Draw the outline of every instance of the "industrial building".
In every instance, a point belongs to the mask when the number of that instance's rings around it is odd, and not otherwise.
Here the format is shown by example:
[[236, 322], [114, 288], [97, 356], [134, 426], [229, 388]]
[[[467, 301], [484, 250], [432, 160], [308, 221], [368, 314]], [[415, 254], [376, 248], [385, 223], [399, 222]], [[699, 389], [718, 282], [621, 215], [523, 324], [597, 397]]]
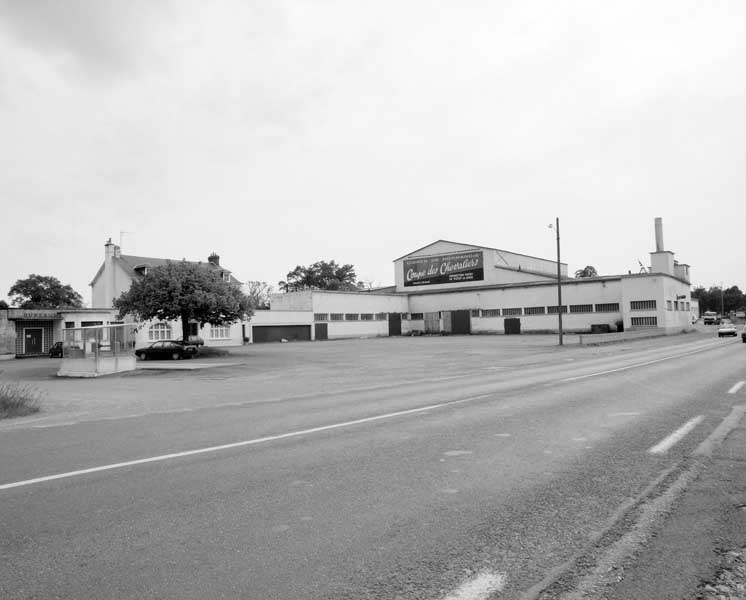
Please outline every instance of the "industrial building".
[[[394, 260], [394, 287], [356, 293], [309, 290], [272, 295], [270, 311], [258, 311], [247, 324], [252, 341], [270, 341], [284, 339], [322, 339], [409, 334], [502, 334], [553, 332], [558, 331], [558, 311], [562, 311], [564, 331], [575, 333], [651, 329], [673, 334], [691, 328], [690, 265], [676, 262], [673, 252], [664, 249], [661, 219], [655, 219], [655, 251], [650, 253], [650, 267], [639, 273], [581, 278], [569, 278], [566, 264], [560, 264], [558, 277], [556, 261], [488, 247], [439, 240]], [[558, 308], [558, 278], [562, 290], [562, 306]]]

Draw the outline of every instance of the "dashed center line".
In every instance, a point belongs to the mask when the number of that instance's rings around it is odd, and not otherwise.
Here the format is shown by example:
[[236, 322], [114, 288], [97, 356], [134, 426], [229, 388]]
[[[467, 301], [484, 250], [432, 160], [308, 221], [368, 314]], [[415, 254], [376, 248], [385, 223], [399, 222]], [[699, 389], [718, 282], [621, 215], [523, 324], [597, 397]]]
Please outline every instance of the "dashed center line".
[[473, 578], [467, 581], [453, 592], [444, 598], [444, 600], [485, 600], [493, 594], [499, 592], [505, 587], [506, 579], [504, 575], [498, 573], [482, 572]]
[[700, 415], [692, 419], [647, 451], [651, 454], [662, 454], [666, 452], [677, 443], [698, 425], [703, 419], [703, 415]]
[[728, 389], [728, 394], [734, 394], [738, 392], [746, 383], [746, 382], [742, 381], [741, 381], [737, 383], [729, 390]]

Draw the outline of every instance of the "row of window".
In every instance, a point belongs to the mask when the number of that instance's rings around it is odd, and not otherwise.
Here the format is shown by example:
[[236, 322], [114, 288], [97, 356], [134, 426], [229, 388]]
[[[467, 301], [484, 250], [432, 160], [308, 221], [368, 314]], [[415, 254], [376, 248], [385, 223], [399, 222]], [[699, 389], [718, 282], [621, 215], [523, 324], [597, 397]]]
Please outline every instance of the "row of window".
[[[544, 315], [556, 315], [560, 310], [557, 305], [552, 306], [540, 306], [479, 309], [471, 309], [470, 313], [472, 317], [479, 317], [483, 318]], [[343, 321], [386, 320], [388, 313], [314, 313], [314, 321]], [[620, 312], [620, 303], [598, 303], [592, 304], [562, 305], [561, 310], [562, 314], [578, 314]], [[657, 300], [635, 300], [630, 302], [630, 310], [635, 311], [657, 310]], [[690, 310], [690, 302], [668, 301], [668, 310]], [[424, 320], [424, 313], [402, 313], [402, 320]]]
[[[149, 341], [168, 340], [173, 338], [173, 331], [171, 325], [163, 322], [159, 322], [150, 326], [148, 330], [148, 337]], [[230, 338], [230, 328], [229, 324], [224, 326], [211, 326], [209, 339], [213, 340], [226, 339]]]
[[667, 311], [685, 311], [690, 312], [691, 308], [690, 302], [686, 301], [677, 301], [667, 300]]

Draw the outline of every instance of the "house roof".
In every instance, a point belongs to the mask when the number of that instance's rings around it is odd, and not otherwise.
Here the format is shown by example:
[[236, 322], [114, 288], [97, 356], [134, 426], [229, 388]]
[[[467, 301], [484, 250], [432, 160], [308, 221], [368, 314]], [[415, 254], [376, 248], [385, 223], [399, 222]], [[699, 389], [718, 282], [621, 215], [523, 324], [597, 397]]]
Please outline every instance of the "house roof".
[[[132, 279], [143, 276], [136, 269], [143, 267], [147, 267], [152, 268], [165, 265], [170, 262], [178, 262], [178, 259], [171, 259], [130, 255], [120, 254], [122, 255], [112, 257], [113, 262], [119, 265]], [[229, 274], [231, 283], [240, 285], [242, 282], [233, 276], [230, 270], [221, 265], [210, 262], [194, 261], [184, 261], [193, 264], [197, 264], [216, 273], [225, 272]], [[103, 263], [89, 285], [93, 285], [104, 270], [104, 263]]]

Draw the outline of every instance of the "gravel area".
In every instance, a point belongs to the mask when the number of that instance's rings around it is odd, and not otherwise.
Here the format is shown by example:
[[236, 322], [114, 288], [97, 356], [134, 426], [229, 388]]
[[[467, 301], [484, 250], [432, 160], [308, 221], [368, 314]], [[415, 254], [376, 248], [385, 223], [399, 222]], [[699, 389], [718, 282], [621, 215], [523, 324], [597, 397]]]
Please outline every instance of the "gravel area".
[[703, 583], [697, 596], [697, 600], [746, 600], [746, 547], [738, 550], [729, 551], [724, 554], [720, 570], [714, 581]]

